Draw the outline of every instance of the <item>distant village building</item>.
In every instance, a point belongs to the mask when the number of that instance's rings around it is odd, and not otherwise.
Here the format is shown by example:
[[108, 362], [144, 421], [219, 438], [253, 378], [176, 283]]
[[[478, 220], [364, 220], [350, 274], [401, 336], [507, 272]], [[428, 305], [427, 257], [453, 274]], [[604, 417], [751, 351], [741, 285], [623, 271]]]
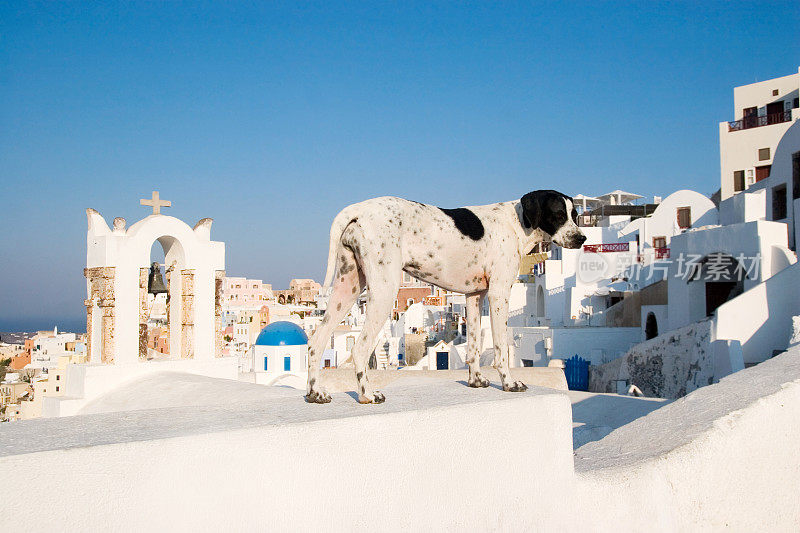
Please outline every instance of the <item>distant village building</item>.
[[32, 343], [31, 359], [29, 364], [31, 368], [37, 368], [46, 369], [57, 366], [60, 357], [66, 355], [72, 355], [77, 351], [79, 355], [85, 355], [85, 344], [78, 337], [75, 333], [59, 333], [56, 327], [52, 332], [39, 332], [31, 339]]
[[271, 285], [265, 283], [261, 280], [250, 279], [242, 277], [225, 277], [223, 281], [222, 298], [222, 304], [229, 307], [234, 307], [261, 306], [268, 302], [272, 301], [274, 297]]
[[311, 279], [292, 279], [288, 290], [277, 290], [273, 291], [278, 303], [283, 304], [312, 305], [316, 306], [317, 298], [321, 289], [321, 285], [317, 282]]

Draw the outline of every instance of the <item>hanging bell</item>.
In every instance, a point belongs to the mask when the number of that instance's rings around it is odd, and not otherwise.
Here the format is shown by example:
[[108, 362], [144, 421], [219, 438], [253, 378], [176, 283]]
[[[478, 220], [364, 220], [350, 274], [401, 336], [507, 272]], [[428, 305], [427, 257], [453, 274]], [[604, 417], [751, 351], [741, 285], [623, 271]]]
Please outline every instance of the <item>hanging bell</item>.
[[155, 295], [168, 292], [163, 280], [159, 264], [157, 262], [153, 262], [150, 268], [150, 271], [148, 279], [148, 293]]

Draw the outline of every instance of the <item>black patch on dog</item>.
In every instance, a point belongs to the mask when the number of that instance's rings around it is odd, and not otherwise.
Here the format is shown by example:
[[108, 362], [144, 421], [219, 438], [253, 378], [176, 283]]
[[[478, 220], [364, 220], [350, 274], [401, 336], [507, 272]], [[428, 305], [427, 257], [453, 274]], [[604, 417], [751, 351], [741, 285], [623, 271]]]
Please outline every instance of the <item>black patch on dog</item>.
[[540, 229], [552, 236], [571, 218], [575, 221], [577, 214], [573, 209], [573, 213], [566, 213], [565, 199], [572, 201], [572, 198], [554, 190], [536, 190], [525, 195], [521, 198], [522, 216], [522, 225], [527, 228]]
[[480, 240], [484, 236], [485, 232], [483, 224], [474, 212], [466, 208], [447, 209], [443, 208], [438, 208], [454, 221], [456, 227], [462, 234], [467, 236], [476, 241]]

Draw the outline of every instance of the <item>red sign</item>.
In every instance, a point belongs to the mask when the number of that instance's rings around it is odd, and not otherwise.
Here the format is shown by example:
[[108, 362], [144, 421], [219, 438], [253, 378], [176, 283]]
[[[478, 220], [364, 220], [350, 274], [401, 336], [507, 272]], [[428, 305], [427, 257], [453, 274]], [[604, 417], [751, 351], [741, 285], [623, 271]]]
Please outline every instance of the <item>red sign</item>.
[[588, 253], [600, 253], [621, 252], [625, 252], [629, 251], [629, 243], [610, 243], [608, 244], [584, 245], [583, 250]]
[[444, 298], [440, 296], [426, 296], [423, 300], [424, 305], [437, 306], [444, 306]]
[[655, 258], [658, 259], [668, 259], [670, 256], [670, 249], [665, 247], [666, 248], [656, 248], [655, 251]]

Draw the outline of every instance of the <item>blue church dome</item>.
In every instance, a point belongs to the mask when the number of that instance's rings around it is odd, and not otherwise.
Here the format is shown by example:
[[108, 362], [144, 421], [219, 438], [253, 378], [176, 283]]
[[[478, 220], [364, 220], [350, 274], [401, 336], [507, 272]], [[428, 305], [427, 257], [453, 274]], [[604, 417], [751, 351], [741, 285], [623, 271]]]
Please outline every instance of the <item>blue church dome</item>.
[[308, 337], [301, 327], [293, 323], [285, 321], [278, 321], [268, 325], [261, 331], [256, 340], [255, 345], [269, 346], [303, 345], [308, 343]]

